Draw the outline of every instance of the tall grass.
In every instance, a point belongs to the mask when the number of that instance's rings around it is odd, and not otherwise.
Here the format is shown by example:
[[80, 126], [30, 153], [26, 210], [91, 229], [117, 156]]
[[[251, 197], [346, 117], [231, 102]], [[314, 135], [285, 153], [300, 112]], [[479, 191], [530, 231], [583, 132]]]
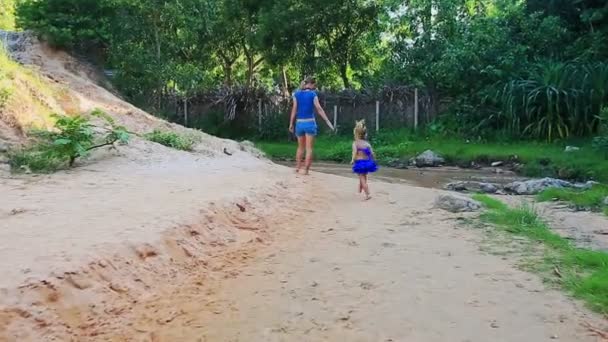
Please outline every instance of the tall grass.
[[573, 136], [588, 136], [597, 132], [600, 123], [599, 114], [603, 106], [608, 105], [608, 63], [598, 63], [582, 65], [557, 62], [544, 62], [536, 65], [531, 71], [528, 78], [510, 81], [504, 85], [495, 98], [501, 109], [498, 120], [500, 125], [514, 136], [527, 136], [552, 141]]
[[604, 185], [594, 185], [591, 189], [583, 190], [559, 188], [551, 188], [544, 191], [537, 195], [537, 199], [540, 201], [546, 201], [557, 200], [569, 203], [577, 209], [586, 210], [592, 210], [597, 211], [608, 210], [608, 205], [604, 205], [604, 201], [608, 196], [608, 186]]
[[539, 243], [544, 247], [545, 257], [537, 262], [551, 267], [538, 267], [538, 270], [545, 269], [554, 270], [553, 280], [575, 297], [581, 299], [592, 309], [604, 314], [608, 313], [608, 253], [578, 248], [572, 245], [570, 241], [553, 232], [531, 207], [525, 206], [517, 208], [511, 208], [499, 201], [484, 195], [477, 195], [473, 197], [484, 204], [488, 210], [481, 215], [481, 219], [510, 234], [524, 237]]

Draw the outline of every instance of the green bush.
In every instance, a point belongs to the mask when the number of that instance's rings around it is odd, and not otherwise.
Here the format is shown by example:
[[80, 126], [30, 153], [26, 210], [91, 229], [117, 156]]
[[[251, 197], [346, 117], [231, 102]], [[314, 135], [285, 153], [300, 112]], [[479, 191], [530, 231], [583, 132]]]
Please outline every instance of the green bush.
[[608, 64], [600, 63], [585, 65], [550, 62], [545, 62], [537, 65], [531, 72], [528, 78], [509, 82], [504, 86], [496, 101], [502, 107], [501, 118], [502, 124], [514, 135], [526, 136], [551, 141], [562, 139], [572, 136], [588, 136], [598, 131], [600, 110], [608, 101]]
[[79, 47], [83, 48], [92, 47], [102, 47], [110, 41], [111, 18], [116, 15], [116, 6], [112, 1], [106, 0], [48, 0], [44, 1], [32, 0], [22, 0], [17, 5], [17, 25], [21, 28], [32, 30], [54, 45], [71, 48]]
[[174, 132], [166, 131], [154, 130], [153, 132], [145, 134], [145, 138], [150, 141], [169, 147], [180, 150], [188, 151], [192, 151], [194, 146], [194, 140]]
[[52, 147], [52, 145], [44, 143], [39, 143], [26, 148], [13, 151], [9, 151], [8, 155], [9, 159], [9, 164], [13, 171], [26, 172], [46, 173], [53, 172], [62, 168], [66, 165], [65, 159], [58, 155]]
[[[52, 172], [66, 166], [72, 167], [77, 158], [87, 157], [91, 150], [106, 146], [112, 146], [116, 143], [127, 143], [130, 137], [128, 132], [124, 127], [116, 125], [112, 118], [103, 112], [96, 110], [91, 114], [103, 120], [105, 125], [101, 127], [94, 126], [89, 119], [81, 116], [70, 117], [55, 114], [51, 116], [56, 120], [53, 131], [33, 131], [32, 135], [37, 138], [36, 143], [20, 150], [9, 152], [9, 163], [14, 171], [27, 170], [34, 172]], [[104, 132], [101, 137], [95, 134], [95, 128]]]
[[603, 153], [605, 158], [608, 159], [608, 107], [603, 108], [600, 116], [601, 124], [601, 131], [600, 131], [603, 135], [594, 138], [593, 141], [593, 145], [592, 145], [594, 149]]

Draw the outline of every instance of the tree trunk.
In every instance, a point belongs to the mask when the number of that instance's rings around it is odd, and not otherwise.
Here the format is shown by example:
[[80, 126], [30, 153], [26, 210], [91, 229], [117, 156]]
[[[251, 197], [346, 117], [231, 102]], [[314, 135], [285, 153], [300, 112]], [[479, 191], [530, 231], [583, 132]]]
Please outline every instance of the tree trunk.
[[247, 81], [246, 85], [248, 89], [249, 88], [252, 86], [253, 80], [254, 67], [253, 56], [248, 56], [246, 57], [247, 63]]
[[232, 64], [226, 63], [224, 65], [224, 85], [228, 87], [232, 86]]
[[347, 65], [344, 65], [340, 66], [340, 75], [342, 79], [344, 86], [345, 89], [350, 89], [350, 81], [347, 74]]
[[282, 68], [282, 73], [283, 83], [284, 91], [283, 89], [284, 96], [289, 97], [290, 93], [289, 91], [289, 87], [287, 75], [284, 65]]

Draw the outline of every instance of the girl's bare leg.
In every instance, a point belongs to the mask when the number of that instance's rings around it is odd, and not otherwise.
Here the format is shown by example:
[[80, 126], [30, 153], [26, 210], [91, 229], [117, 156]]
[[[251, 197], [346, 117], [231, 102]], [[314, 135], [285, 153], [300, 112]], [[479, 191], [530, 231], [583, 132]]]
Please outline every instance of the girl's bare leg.
[[313, 150], [315, 137], [310, 135], [306, 135], [305, 139], [306, 143], [306, 149], [305, 170], [305, 174], [308, 175], [312, 162]]
[[302, 165], [302, 161], [303, 155], [305, 148], [305, 136], [301, 136], [303, 137], [297, 137], [298, 145], [296, 153], [296, 173], [299, 173], [300, 170]]
[[371, 197], [367, 180], [367, 175], [361, 175], [360, 177], [363, 185], [363, 189], [366, 195], [365, 200], [367, 200], [371, 199]]

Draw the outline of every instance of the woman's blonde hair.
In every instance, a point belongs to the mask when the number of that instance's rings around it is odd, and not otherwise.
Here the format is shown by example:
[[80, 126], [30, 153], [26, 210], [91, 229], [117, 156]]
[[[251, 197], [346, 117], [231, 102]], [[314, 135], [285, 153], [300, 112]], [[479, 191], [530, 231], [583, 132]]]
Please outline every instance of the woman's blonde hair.
[[365, 120], [360, 120], [355, 122], [354, 132], [353, 130], [355, 140], [363, 139], [365, 138], [367, 129], [366, 130]]

